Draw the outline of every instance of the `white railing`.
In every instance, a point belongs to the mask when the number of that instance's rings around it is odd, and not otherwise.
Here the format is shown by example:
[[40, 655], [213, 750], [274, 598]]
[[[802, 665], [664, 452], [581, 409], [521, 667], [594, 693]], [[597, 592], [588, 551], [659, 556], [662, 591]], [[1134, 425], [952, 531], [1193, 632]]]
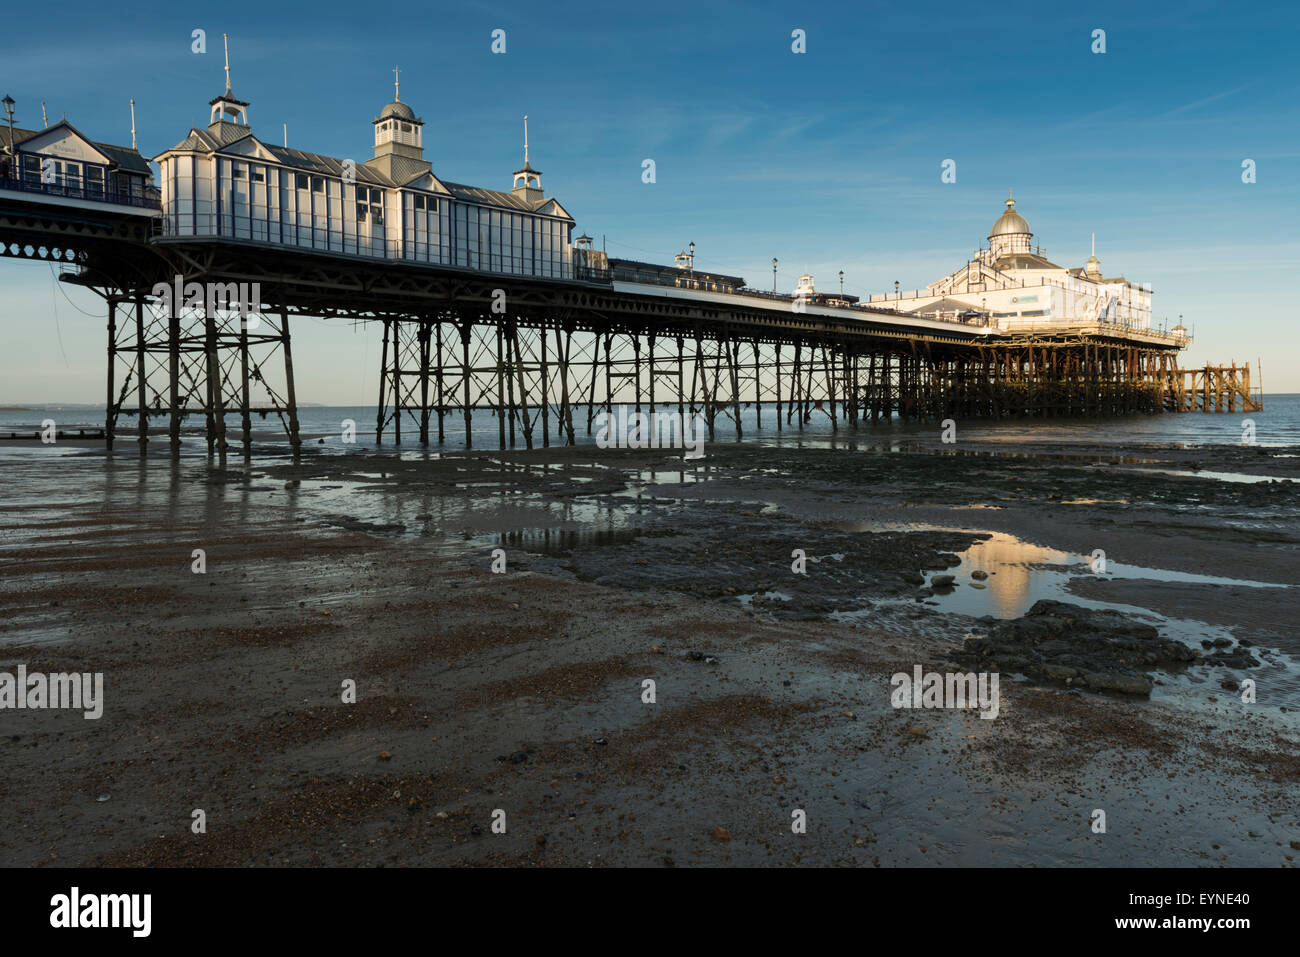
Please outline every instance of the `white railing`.
[[563, 254], [554, 252], [518, 257], [499, 250], [471, 250], [464, 247], [454, 248], [448, 244], [413, 241], [404, 243], [399, 239], [385, 235], [379, 237], [314, 226], [252, 220], [227, 214], [169, 212], [157, 218], [154, 235], [164, 239], [213, 238], [338, 254], [362, 258], [473, 270], [489, 273], [557, 279], [573, 279], [576, 272]]

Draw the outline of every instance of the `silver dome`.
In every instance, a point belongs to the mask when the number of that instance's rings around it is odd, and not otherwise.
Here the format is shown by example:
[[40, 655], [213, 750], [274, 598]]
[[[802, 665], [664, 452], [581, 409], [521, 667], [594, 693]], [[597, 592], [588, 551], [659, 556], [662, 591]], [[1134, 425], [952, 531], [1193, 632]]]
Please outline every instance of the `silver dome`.
[[993, 226], [989, 236], [990, 240], [997, 236], [1018, 235], [1033, 235], [1026, 221], [1015, 209], [1015, 200], [1009, 195], [1006, 205], [1006, 209]]
[[394, 101], [385, 106], [379, 117], [380, 120], [394, 117], [405, 120], [415, 120], [416, 118], [412, 109], [406, 104], [399, 101]]

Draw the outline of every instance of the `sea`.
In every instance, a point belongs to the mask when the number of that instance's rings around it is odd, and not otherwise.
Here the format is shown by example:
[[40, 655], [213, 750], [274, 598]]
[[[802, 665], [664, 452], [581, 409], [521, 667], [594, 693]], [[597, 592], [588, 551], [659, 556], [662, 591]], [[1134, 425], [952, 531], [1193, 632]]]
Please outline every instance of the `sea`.
[[[993, 443], [1017, 444], [1170, 445], [1241, 444], [1245, 440], [1272, 447], [1300, 445], [1300, 394], [1266, 396], [1263, 411], [1252, 413], [1176, 413], [1096, 419], [970, 419], [957, 422], [958, 435]], [[775, 404], [765, 403], [760, 408], [751, 403], [741, 406], [744, 439], [777, 444], [805, 443], [820, 444], [849, 439], [865, 446], [891, 447], [910, 438], [927, 438], [939, 435], [940, 423], [891, 422], [850, 428], [842, 421], [835, 432], [827, 415], [817, 411], [801, 431], [795, 422], [782, 422], [778, 431]], [[376, 407], [305, 405], [298, 410], [301, 440], [323, 452], [353, 452], [357, 446], [343, 441], [350, 422], [357, 444], [374, 446]], [[79, 405], [0, 406], [0, 437], [38, 432], [46, 420], [53, 420], [61, 434], [74, 436], [78, 430], [97, 431], [104, 427], [103, 407]], [[284, 431], [275, 414], [253, 418], [254, 442], [263, 455], [289, 450]], [[472, 417], [474, 448], [487, 450], [499, 448], [499, 425], [494, 410], [476, 410]], [[192, 453], [205, 452], [203, 416], [190, 416], [183, 425], [183, 446]], [[446, 449], [463, 448], [463, 414], [455, 410], [445, 415]], [[595, 444], [597, 427], [588, 434], [586, 408], [574, 411], [575, 441], [580, 445]], [[117, 424], [119, 446], [134, 448], [137, 417], [123, 414]], [[735, 441], [734, 423], [720, 412], [717, 421], [717, 442]], [[418, 427], [409, 416], [403, 420], [403, 450], [418, 446]], [[166, 444], [166, 417], [149, 422], [153, 443]], [[226, 416], [228, 441], [238, 443], [240, 424], [237, 413]], [[560, 444], [557, 415], [551, 416], [552, 444]], [[391, 423], [380, 447], [393, 448]], [[522, 430], [516, 430], [514, 448], [524, 448]], [[436, 445], [436, 415], [431, 415], [430, 433]], [[535, 444], [541, 446], [540, 423], [534, 424]]]

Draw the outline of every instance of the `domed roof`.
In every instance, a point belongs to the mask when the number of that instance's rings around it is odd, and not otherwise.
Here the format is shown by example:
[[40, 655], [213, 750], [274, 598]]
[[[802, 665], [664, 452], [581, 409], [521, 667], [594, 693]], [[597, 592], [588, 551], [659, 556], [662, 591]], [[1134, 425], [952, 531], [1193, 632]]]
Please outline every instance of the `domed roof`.
[[1033, 235], [1026, 221], [1015, 209], [1015, 201], [1009, 194], [1005, 211], [993, 225], [989, 239], [999, 236], [1010, 235]]
[[412, 121], [416, 119], [414, 112], [408, 105], [397, 100], [395, 100], [384, 107], [378, 119], [386, 119], [392, 117]]

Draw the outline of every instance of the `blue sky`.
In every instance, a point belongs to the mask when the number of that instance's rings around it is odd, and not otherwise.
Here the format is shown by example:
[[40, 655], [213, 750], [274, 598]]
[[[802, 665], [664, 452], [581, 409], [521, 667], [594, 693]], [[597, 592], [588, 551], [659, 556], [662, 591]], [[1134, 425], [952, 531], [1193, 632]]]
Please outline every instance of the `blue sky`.
[[[1293, 283], [1300, 260], [1300, 69], [1300, 13], [1291, 5], [1187, 3], [997, 4], [620, 3], [296, 4], [196, 7], [140, 2], [128, 16], [104, 17], [102, 6], [73, 1], [50, 11], [28, 4], [9, 10], [0, 86], [17, 101], [17, 124], [39, 126], [41, 101], [96, 140], [130, 143], [128, 98], [135, 97], [141, 151], [154, 156], [207, 120], [207, 101], [223, 89], [221, 33], [230, 33], [233, 89], [248, 101], [253, 132], [278, 143], [287, 121], [291, 146], [358, 160], [370, 156], [373, 117], [392, 96], [393, 65], [402, 67], [402, 96], [425, 120], [425, 155], [444, 179], [506, 190], [521, 159], [521, 115], [529, 114], [532, 164], [543, 171], [543, 184], [612, 255], [666, 262], [689, 241], [697, 244], [697, 263], [770, 287], [773, 255], [785, 290], [807, 269], [828, 289], [844, 269], [846, 291], [860, 295], [921, 286], [963, 264], [999, 214], [1009, 186], [1050, 259], [1082, 266], [1094, 231], [1103, 271], [1154, 285], [1154, 314], [1196, 329], [1185, 365], [1261, 359], [1268, 392], [1300, 392], [1300, 341]], [[0, 259], [0, 403], [103, 400], [104, 319], [100, 300], [52, 282], [50, 265]], [[309, 322], [294, 331], [300, 399], [335, 404], [371, 403], [377, 387], [378, 333], [342, 323]], [[207, 55], [191, 54], [191, 30], [207, 30]], [[491, 31], [506, 30], [507, 54], [491, 54]], [[806, 31], [807, 53], [791, 53], [791, 31]], [[1106, 30], [1106, 53], [1091, 53], [1093, 29]], [[956, 184], [939, 180], [945, 158], [957, 163]], [[640, 181], [645, 157], [656, 162], [657, 183]], [[1255, 160], [1257, 183], [1242, 184], [1241, 163]]]

